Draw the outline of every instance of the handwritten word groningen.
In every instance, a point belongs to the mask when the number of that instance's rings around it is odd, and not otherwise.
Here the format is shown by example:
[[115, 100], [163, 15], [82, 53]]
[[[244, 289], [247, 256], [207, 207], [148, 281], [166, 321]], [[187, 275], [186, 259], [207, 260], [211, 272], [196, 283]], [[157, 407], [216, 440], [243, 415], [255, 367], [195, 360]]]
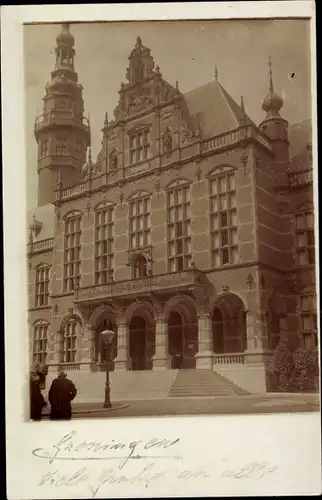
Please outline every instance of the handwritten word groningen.
[[126, 443], [118, 442], [112, 439], [109, 443], [101, 441], [78, 440], [76, 430], [65, 434], [49, 451], [42, 448], [35, 448], [32, 453], [35, 457], [48, 460], [51, 465], [54, 461], [69, 460], [80, 460], [84, 461], [99, 460], [120, 460], [119, 468], [123, 468], [129, 460], [160, 459], [181, 459], [181, 456], [163, 454], [163, 450], [167, 450], [174, 447], [180, 441], [178, 438], [173, 440], [156, 438], [145, 441], [140, 440], [136, 441], [130, 441]]

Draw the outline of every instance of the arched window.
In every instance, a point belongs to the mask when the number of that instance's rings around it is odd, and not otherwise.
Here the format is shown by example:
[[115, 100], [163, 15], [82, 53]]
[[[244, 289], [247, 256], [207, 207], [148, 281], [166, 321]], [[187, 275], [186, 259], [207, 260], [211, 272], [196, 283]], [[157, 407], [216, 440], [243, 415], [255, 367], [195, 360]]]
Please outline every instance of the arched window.
[[222, 167], [215, 170], [215, 174], [210, 177], [210, 209], [211, 231], [211, 242], [212, 264], [215, 267], [237, 263], [238, 259], [237, 215], [235, 181], [235, 171], [230, 167]]
[[139, 255], [134, 259], [133, 266], [133, 274], [134, 278], [141, 278], [147, 276], [147, 261], [145, 257], [141, 255]]
[[79, 326], [78, 321], [76, 317], [71, 317], [66, 324], [63, 334], [63, 336], [62, 363], [70, 363], [75, 362], [76, 358], [77, 346], [77, 335]]
[[50, 266], [46, 264], [42, 264], [36, 268], [35, 289], [35, 307], [47, 306], [49, 301], [49, 280]]
[[42, 364], [46, 364], [47, 351], [48, 337], [48, 333], [49, 323], [45, 321], [40, 321], [35, 323], [33, 333], [33, 363]]

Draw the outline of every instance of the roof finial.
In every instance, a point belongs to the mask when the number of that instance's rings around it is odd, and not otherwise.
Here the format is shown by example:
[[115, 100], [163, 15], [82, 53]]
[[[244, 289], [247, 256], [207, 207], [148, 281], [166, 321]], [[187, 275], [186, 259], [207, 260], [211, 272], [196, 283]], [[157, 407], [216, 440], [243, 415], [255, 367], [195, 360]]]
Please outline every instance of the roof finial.
[[216, 64], [215, 66], [215, 80], [217, 83], [218, 79], [218, 68]]
[[89, 147], [88, 162], [90, 169], [92, 165], [92, 158], [91, 147]]
[[273, 82], [272, 73], [272, 67], [271, 56], [269, 56], [269, 88], [270, 92], [274, 92]]
[[108, 126], [108, 114], [109, 113], [105, 112], [105, 116], [104, 125], [107, 126]]

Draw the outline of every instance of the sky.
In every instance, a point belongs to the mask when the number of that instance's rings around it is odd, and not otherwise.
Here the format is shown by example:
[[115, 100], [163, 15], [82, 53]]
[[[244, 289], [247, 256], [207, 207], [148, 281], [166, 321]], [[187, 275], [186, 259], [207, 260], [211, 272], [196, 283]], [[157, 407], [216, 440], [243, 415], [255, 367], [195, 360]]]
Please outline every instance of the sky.
[[[257, 124], [266, 116], [260, 105], [268, 90], [268, 57], [271, 56], [275, 91], [285, 99], [281, 114], [292, 124], [311, 118], [310, 73], [310, 43], [309, 20], [248, 20], [204, 21], [194, 21], [74, 23], [69, 28], [75, 39], [75, 69], [84, 88], [83, 95], [86, 117], [90, 112], [92, 144], [92, 155], [95, 160], [101, 146], [102, 133], [105, 111], [112, 117], [116, 106], [121, 82], [126, 80], [125, 76], [128, 65], [128, 57], [136, 42], [136, 38], [140, 36], [144, 45], [150, 48], [155, 64], [159, 66], [164, 79], [173, 85], [178, 81], [180, 92], [185, 93], [214, 79], [215, 65], [218, 69], [219, 81], [239, 104], [242, 95], [247, 113]], [[33, 131], [35, 117], [42, 112], [42, 99], [45, 94], [44, 88], [54, 67], [56, 38], [61, 29], [60, 24], [37, 24], [24, 26], [25, 111], [27, 175], [28, 182], [27, 197], [28, 209], [37, 206], [37, 146]]]

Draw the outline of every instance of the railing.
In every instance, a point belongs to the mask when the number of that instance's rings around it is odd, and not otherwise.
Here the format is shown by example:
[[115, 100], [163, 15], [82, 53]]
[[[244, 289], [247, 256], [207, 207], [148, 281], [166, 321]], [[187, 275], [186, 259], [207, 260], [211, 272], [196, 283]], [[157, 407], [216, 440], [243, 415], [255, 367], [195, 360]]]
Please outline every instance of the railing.
[[72, 363], [60, 363], [58, 367], [60, 369], [58, 370], [73, 371], [79, 371], [80, 369], [80, 363], [75, 363], [76, 362]]
[[62, 190], [61, 193], [61, 198], [68, 198], [68, 197], [77, 195], [86, 191], [89, 189], [89, 181], [85, 181], [85, 182], [76, 185]]
[[54, 239], [52, 238], [48, 238], [50, 239], [46, 239], [31, 243], [28, 244], [28, 252], [30, 253], [34, 253], [41, 252], [49, 250], [53, 248]]
[[313, 170], [311, 169], [308, 169], [298, 172], [289, 173], [289, 179], [290, 187], [300, 187], [308, 185], [313, 183]]
[[71, 123], [75, 125], [84, 127], [89, 130], [89, 124], [88, 119], [82, 116], [82, 117], [77, 118], [74, 113], [70, 110], [66, 111], [58, 111], [60, 112], [51, 111], [45, 114], [43, 114], [37, 117], [35, 123], [35, 131], [42, 127], [52, 124], [60, 125], [69, 124]]
[[235, 364], [244, 364], [245, 360], [245, 356], [242, 352], [241, 354], [214, 354], [214, 364], [228, 365]]
[[245, 128], [239, 128], [234, 131], [228, 132], [212, 138], [207, 140], [203, 141], [201, 145], [201, 149], [202, 153], [206, 152], [211, 151], [235, 144], [245, 139], [246, 139], [246, 132], [247, 132]]
[[200, 271], [193, 269], [189, 269], [184, 271], [154, 276], [149, 276], [142, 278], [117, 282], [111, 282], [103, 285], [91, 286], [77, 289], [75, 292], [75, 301], [79, 302], [93, 300], [101, 299], [113, 297], [137, 295], [138, 292], [145, 293], [159, 291], [166, 289], [182, 289], [190, 286], [201, 285], [204, 283], [204, 274]]

